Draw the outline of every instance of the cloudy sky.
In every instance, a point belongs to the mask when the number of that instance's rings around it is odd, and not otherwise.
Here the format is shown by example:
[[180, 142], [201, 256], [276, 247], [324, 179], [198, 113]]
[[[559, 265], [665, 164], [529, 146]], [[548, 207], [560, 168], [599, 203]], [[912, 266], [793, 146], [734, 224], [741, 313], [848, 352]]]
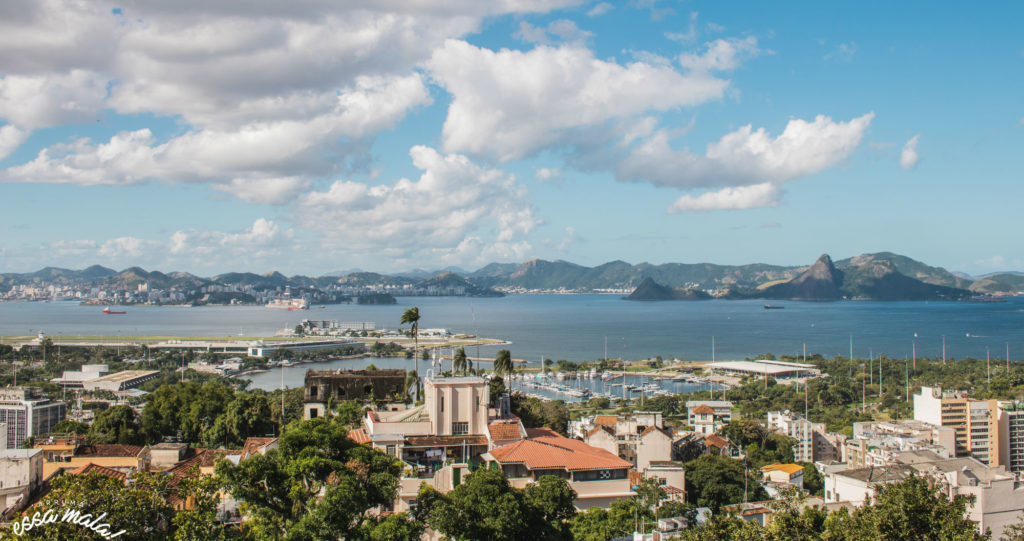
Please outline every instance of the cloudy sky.
[[1024, 268], [1024, 243], [1020, 243], [1024, 128], [1024, 44], [1019, 5], [1008, 9], [923, 2], [834, 5], [635, 0], [630, 2], [560, 0], [206, 1], [27, 0], [0, 2], [0, 197], [5, 203], [0, 238], [0, 271], [30, 271], [49, 265], [81, 268], [94, 263], [213, 274], [230, 270], [314, 274], [358, 268], [385, 272], [453, 266], [473, 270], [487, 263], [544, 258], [594, 265], [618, 258], [626, 261], [807, 264], [826, 251], [837, 259], [866, 252], [893, 251], [954, 270], [977, 273]]

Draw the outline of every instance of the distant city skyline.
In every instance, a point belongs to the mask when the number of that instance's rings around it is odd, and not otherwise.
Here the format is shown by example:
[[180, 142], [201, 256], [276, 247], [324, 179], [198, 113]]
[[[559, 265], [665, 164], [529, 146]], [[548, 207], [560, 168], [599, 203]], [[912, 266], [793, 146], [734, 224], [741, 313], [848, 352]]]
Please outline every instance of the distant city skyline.
[[609, 261], [808, 265], [824, 252], [837, 259], [886, 250], [969, 275], [1024, 270], [1024, 247], [1013, 241], [1020, 224], [1023, 123], [1024, 41], [1016, 29], [1023, 7], [935, 3], [804, 5], [637, 0], [617, 3], [572, 0], [366, 4], [308, 2], [251, 4], [75, 2], [8, 2], [0, 10], [0, 196], [6, 204], [0, 236], [0, 272], [32, 272], [48, 265], [79, 269], [94, 264], [211, 275], [232, 271], [317, 275], [354, 268], [387, 273], [454, 266], [472, 271], [490, 262], [560, 259], [592, 267]]

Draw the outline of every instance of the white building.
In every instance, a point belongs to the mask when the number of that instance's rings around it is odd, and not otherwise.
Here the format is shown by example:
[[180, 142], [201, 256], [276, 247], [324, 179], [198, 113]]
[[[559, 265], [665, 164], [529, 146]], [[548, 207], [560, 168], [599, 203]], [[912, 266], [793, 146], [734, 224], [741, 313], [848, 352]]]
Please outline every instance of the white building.
[[805, 462], [814, 462], [814, 433], [816, 429], [824, 434], [825, 428], [824, 423], [813, 423], [796, 414], [792, 414], [789, 410], [781, 412], [775, 411], [767, 413], [767, 426], [769, 430], [775, 430], [795, 439], [796, 443], [793, 448], [794, 460]]
[[875, 485], [901, 481], [913, 475], [926, 478], [950, 498], [961, 495], [974, 497], [974, 502], [969, 505], [966, 518], [974, 522], [979, 533], [990, 527], [993, 539], [1001, 538], [1006, 527], [1017, 522], [1024, 511], [1024, 485], [1002, 467], [989, 467], [970, 457], [945, 459], [926, 451], [901, 453], [892, 464], [882, 466], [851, 469], [825, 473], [825, 490], [826, 502], [847, 501], [859, 506], [872, 499]]
[[1000, 405], [998, 422], [1000, 427], [999, 434], [1000, 455], [1003, 460], [1002, 464], [1011, 472], [1019, 472], [1024, 471], [1024, 403], [1018, 402], [1007, 402]]
[[37, 395], [35, 389], [24, 387], [0, 388], [0, 423], [5, 423], [7, 428], [6, 441], [6, 449], [19, 449], [23, 441], [30, 437], [48, 433], [55, 424], [64, 419], [66, 412], [66, 405], [62, 402], [54, 402], [45, 397]]
[[104, 364], [88, 364], [82, 366], [80, 370], [76, 371], [63, 371], [62, 377], [49, 380], [65, 388], [82, 388], [85, 381], [101, 377], [109, 373], [108, 365]]
[[6, 449], [0, 451], [0, 504], [5, 514], [19, 511], [25, 507], [33, 494], [41, 486], [43, 467], [43, 451], [39, 449]]
[[688, 413], [688, 425], [694, 427], [694, 431], [705, 435], [715, 433], [730, 422], [733, 404], [729, 401], [709, 401], [687, 401], [686, 405]]

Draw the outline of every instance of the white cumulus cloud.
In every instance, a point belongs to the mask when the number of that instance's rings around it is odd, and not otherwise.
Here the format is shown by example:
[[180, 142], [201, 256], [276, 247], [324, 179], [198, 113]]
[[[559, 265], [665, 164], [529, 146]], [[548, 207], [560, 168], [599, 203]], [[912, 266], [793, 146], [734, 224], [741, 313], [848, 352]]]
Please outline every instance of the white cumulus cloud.
[[415, 256], [428, 256], [474, 262], [488, 252], [468, 253], [469, 246], [481, 246], [466, 240], [475, 237], [490, 245], [490, 253], [500, 252], [509, 257], [529, 250], [524, 238], [539, 223], [526, 197], [526, 190], [511, 175], [500, 170], [484, 168], [457, 154], [443, 155], [428, 147], [416, 146], [409, 151], [415, 167], [423, 172], [418, 180], [400, 179], [390, 184], [371, 185], [349, 181], [336, 181], [325, 191], [314, 191], [300, 198], [293, 207], [293, 220], [304, 227], [320, 232], [326, 245], [342, 247], [351, 252], [380, 254], [393, 258], [406, 259]]
[[758, 56], [761, 52], [756, 38], [751, 36], [743, 39], [733, 38], [715, 40], [706, 44], [706, 50], [702, 53], [685, 53], [680, 55], [679, 62], [683, 67], [696, 71], [730, 71], [736, 69], [742, 61]]
[[677, 150], [671, 147], [669, 134], [663, 130], [656, 131], [653, 135], [635, 146], [619, 164], [616, 173], [619, 180], [643, 180], [657, 185], [685, 188], [752, 185], [766, 182], [779, 183], [794, 180], [833, 167], [849, 156], [859, 145], [874, 116], [870, 113], [844, 122], [835, 122], [829, 117], [820, 114], [811, 122], [801, 119], [790, 120], [782, 133], [774, 138], [763, 128], [755, 129], [750, 125], [744, 126], [707, 145], [705, 154], [697, 154], [687, 149]]
[[631, 118], [649, 111], [670, 111], [720, 98], [729, 82], [700, 71], [684, 74], [667, 66], [636, 62], [624, 65], [595, 58], [591, 50], [567, 44], [559, 47], [539, 46], [526, 52], [503, 49], [497, 52], [457, 40], [449, 40], [435, 51], [427, 65], [433, 79], [453, 96], [443, 128], [444, 151], [479, 154], [506, 161], [534, 154], [542, 149], [563, 146], [594, 136], [595, 129], [613, 121]]
[[781, 192], [779, 187], [771, 183], [763, 183], [754, 185], [731, 188], [724, 188], [718, 191], [705, 193], [698, 196], [686, 195], [682, 196], [669, 207], [668, 212], [673, 213], [688, 211], [734, 210], [776, 206]]
[[919, 156], [917, 152], [917, 145], [920, 137], [920, 133], [911, 137], [903, 147], [900, 156], [900, 166], [905, 170], [910, 170], [916, 167], [919, 162]]

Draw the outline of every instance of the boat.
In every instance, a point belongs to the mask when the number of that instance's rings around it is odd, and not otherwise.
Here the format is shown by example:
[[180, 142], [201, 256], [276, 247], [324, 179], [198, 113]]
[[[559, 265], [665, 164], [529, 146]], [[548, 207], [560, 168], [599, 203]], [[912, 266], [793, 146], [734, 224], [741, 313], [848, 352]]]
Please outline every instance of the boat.
[[304, 310], [308, 309], [308, 303], [303, 299], [297, 299], [279, 298], [271, 301], [265, 305], [266, 308], [273, 309], [300, 310]]
[[114, 315], [115, 314], [126, 314], [126, 311], [118, 311], [112, 310], [110, 306], [108, 306], [103, 309], [102, 313]]
[[763, 308], [767, 310], [772, 309], [783, 309], [786, 307], [779, 305], [765, 304]]

